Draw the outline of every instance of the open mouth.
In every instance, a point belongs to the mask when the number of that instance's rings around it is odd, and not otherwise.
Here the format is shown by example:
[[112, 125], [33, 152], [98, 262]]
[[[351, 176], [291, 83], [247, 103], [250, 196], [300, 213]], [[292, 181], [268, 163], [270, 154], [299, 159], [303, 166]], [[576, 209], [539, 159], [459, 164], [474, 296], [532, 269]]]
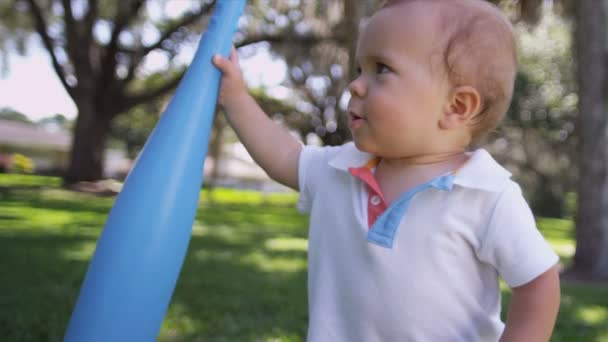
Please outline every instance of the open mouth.
[[349, 116], [350, 120], [354, 122], [356, 121], [365, 120], [365, 118], [364, 117], [353, 112], [349, 112]]
[[351, 129], [355, 129], [359, 127], [366, 121], [365, 117], [351, 111], [349, 111], [349, 125]]

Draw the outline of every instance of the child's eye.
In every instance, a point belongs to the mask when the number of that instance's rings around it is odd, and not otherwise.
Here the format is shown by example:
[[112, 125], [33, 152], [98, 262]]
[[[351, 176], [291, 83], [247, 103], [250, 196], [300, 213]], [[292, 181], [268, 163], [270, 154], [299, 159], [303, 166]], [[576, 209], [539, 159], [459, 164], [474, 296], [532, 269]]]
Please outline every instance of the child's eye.
[[363, 72], [362, 71], [361, 67], [357, 66], [356, 69], [356, 74], [359, 75]]
[[382, 63], [376, 63], [376, 73], [378, 74], [382, 74], [390, 71], [390, 69], [386, 64]]

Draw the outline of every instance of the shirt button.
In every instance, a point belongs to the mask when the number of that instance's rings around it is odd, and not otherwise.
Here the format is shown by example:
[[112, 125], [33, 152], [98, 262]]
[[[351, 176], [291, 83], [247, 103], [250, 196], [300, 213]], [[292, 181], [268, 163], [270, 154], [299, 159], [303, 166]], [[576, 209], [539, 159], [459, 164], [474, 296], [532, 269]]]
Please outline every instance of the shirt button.
[[372, 205], [376, 206], [380, 204], [381, 203], [381, 199], [380, 196], [376, 195], [373, 195], [370, 200]]

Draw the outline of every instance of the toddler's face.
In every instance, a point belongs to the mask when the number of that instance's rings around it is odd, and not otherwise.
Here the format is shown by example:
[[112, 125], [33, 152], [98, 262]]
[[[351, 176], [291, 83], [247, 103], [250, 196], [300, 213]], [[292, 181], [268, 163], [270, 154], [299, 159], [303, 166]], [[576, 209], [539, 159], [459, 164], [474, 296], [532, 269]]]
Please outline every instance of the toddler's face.
[[440, 132], [438, 124], [447, 96], [447, 82], [444, 76], [442, 54], [436, 46], [440, 39], [437, 26], [438, 19], [428, 7], [413, 4], [384, 10], [375, 14], [364, 27], [358, 42], [356, 59], [360, 74], [350, 85], [351, 99], [349, 105], [349, 124], [355, 143], [359, 149], [387, 158], [400, 158], [416, 156], [434, 152]]

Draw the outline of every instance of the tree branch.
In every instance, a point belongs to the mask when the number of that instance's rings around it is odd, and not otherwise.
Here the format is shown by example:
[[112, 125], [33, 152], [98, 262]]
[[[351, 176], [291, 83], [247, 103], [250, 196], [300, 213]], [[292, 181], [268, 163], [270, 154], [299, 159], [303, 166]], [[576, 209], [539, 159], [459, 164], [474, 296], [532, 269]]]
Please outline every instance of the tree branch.
[[90, 37], [91, 40], [93, 36], [92, 32], [94, 24], [97, 17], [98, 11], [98, 0], [89, 0], [88, 3], [88, 9], [86, 15], [85, 13], [84, 22], [86, 29], [85, 37]]
[[127, 75], [121, 82], [122, 85], [125, 86], [134, 79], [135, 75], [135, 72], [140, 63], [143, 58], [140, 56], [134, 54], [130, 56], [132, 57], [131, 63], [128, 68], [128, 72]]
[[86, 36], [86, 32], [83, 28], [83, 23], [74, 18], [71, 0], [63, 0], [61, 1], [64, 13], [63, 19], [65, 23], [64, 34], [66, 38], [65, 49], [74, 67], [74, 73], [78, 81], [78, 88], [82, 79], [83, 75], [89, 75], [92, 71], [92, 62], [90, 59], [90, 39]]
[[46, 28], [47, 28], [46, 22], [42, 14], [42, 10], [34, 0], [27, 0], [31, 9], [30, 12], [35, 23], [35, 27], [42, 40], [44, 46], [48, 52], [51, 58], [53, 67], [60, 81], [65, 89], [72, 98], [74, 97], [74, 88], [67, 83], [65, 71], [63, 67], [59, 62], [55, 53], [52, 39], [49, 35]]
[[123, 104], [121, 107], [121, 111], [126, 111], [139, 104], [150, 101], [171, 91], [178, 85], [182, 78], [185, 72], [184, 70], [161, 86], [155, 89], [144, 91], [126, 96]]
[[105, 49], [102, 68], [102, 73], [105, 83], [109, 83], [108, 79], [113, 77], [116, 66], [116, 54], [118, 50], [118, 43], [119, 37], [128, 24], [131, 19], [136, 16], [138, 12], [141, 8], [145, 1], [143, 0], [136, 0], [130, 3], [131, 6], [121, 11], [120, 2], [118, 4], [119, 7], [117, 11], [111, 36], [110, 41]]
[[193, 23], [197, 20], [204, 14], [209, 12], [215, 1], [213, 1], [203, 6], [202, 5], [199, 11], [192, 13], [186, 15], [168, 27], [165, 31], [156, 42], [148, 46], [143, 48], [143, 56], [147, 55], [147, 54], [156, 49], [161, 48], [163, 42], [170, 37], [179, 29], [184, 26], [188, 26]]
[[[286, 35], [260, 35], [250, 37], [239, 42], [236, 46], [239, 47], [263, 41], [292, 43], [294, 42], [313, 45], [325, 41], [332, 41], [338, 38], [334, 37], [326, 37], [310, 35], [308, 36], [300, 36], [293, 39]], [[154, 99], [172, 90], [176, 87], [183, 76], [184, 72], [183, 72], [160, 87], [149, 91], [145, 91], [138, 94], [134, 94], [126, 98], [123, 110], [127, 110], [137, 105]], [[122, 81], [125, 86], [127, 82], [133, 79], [135, 69], [134, 65], [130, 65], [128, 76]], [[308, 92], [308, 96], [312, 102], [316, 102], [313, 95], [309, 92], [308, 88], [304, 90]]]
[[[307, 36], [301, 36], [294, 39], [290, 36], [286, 35], [259, 35], [255, 36], [252, 36], [240, 41], [235, 44], [237, 48], [261, 42], [282, 43], [297, 43], [299, 42], [308, 45], [312, 45], [326, 41], [334, 41], [340, 39], [337, 37]], [[127, 76], [122, 81], [124, 86], [134, 79], [136, 69], [147, 53], [149, 53], [148, 49], [139, 49], [137, 50], [120, 50], [123, 52], [129, 53], [133, 61], [129, 67]], [[158, 42], [153, 45], [160, 45]]]
[[114, 25], [112, 32], [110, 41], [107, 48], [108, 50], [108, 56], [114, 56], [117, 51], [118, 41], [120, 35], [127, 25], [132, 18], [135, 17], [141, 8], [145, 1], [143, 0], [136, 0], [130, 3], [131, 6], [123, 10], [120, 9], [125, 7], [120, 6], [121, 2], [118, 3], [118, 9], [114, 21], [113, 25]]
[[74, 32], [75, 21], [70, 0], [62, 0], [63, 9], [64, 13], [64, 20], [66, 24], [66, 28], [65, 30], [66, 34], [70, 32]]
[[190, 25], [200, 18], [203, 14], [208, 13], [213, 5], [215, 4], [215, 0], [201, 6], [202, 7], [197, 12], [185, 15], [185, 16], [171, 25], [161, 36], [156, 42], [146, 47], [131, 50], [121, 49], [121, 51], [129, 53], [131, 57], [131, 62], [129, 66], [127, 76], [121, 82], [121, 86], [124, 87], [135, 78], [135, 72], [139, 65], [150, 52], [159, 48], [161, 48], [163, 42], [167, 39], [179, 29], [182, 27]]
[[261, 42], [276, 43], [282, 43], [297, 44], [307, 46], [311, 46], [323, 42], [333, 42], [341, 40], [339, 36], [329, 36], [313, 35], [281, 34], [278, 35], [274, 34], [261, 34], [249, 36], [240, 41], [235, 44], [236, 48]]
[[[65, 26], [64, 30], [66, 38], [66, 50], [72, 59], [72, 61], [76, 62], [77, 58], [76, 55], [79, 49], [83, 48], [79, 42], [79, 33], [77, 28], [77, 24], [74, 18], [72, 9], [71, 0], [61, 0], [62, 4], [64, 13], [64, 18]], [[76, 71], [77, 76], [79, 71]], [[75, 62], [75, 68], [77, 67]]]

